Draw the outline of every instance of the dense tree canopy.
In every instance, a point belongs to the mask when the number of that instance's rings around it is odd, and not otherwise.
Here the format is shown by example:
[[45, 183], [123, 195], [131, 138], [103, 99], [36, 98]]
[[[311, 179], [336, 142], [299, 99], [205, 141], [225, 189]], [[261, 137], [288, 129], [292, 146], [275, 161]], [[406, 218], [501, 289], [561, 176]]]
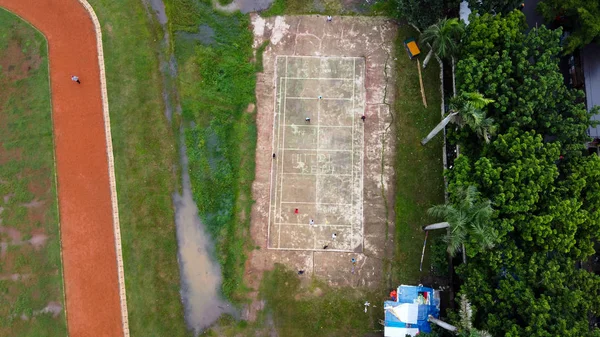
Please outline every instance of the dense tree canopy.
[[462, 154], [448, 173], [451, 200], [461, 187], [476, 186], [483, 197], [491, 200], [495, 213], [491, 221], [499, 239], [493, 249], [483, 249], [476, 242], [466, 243], [470, 262], [458, 269], [464, 283], [461, 290], [467, 295], [475, 310], [474, 327], [489, 331], [493, 336], [600, 336], [600, 330], [590, 327], [591, 318], [600, 316], [600, 276], [576, 267], [579, 262], [588, 260], [600, 235], [600, 157], [586, 155], [584, 144], [588, 139], [586, 132], [591, 120], [581, 100], [581, 93], [566, 88], [558, 67], [561, 32], [543, 28], [533, 29], [527, 34], [523, 13], [514, 11], [505, 16], [485, 14], [472, 20], [466, 31], [456, 72], [459, 92], [478, 92], [495, 101], [487, 107], [488, 114], [497, 124], [497, 134], [489, 144], [477, 140], [477, 136], [468, 128], [453, 130], [450, 138], [461, 144]]
[[482, 13], [506, 13], [512, 11], [525, 1], [523, 0], [468, 0], [469, 6], [472, 10], [476, 10]]
[[435, 23], [443, 16], [444, 4], [444, 0], [393, 0], [397, 3], [399, 15], [418, 27], [420, 29], [424, 29]]
[[582, 47], [600, 37], [600, 1], [594, 0], [544, 0], [539, 3], [538, 9], [548, 22], [552, 21], [559, 24], [572, 33], [567, 39], [565, 46], [565, 53], [573, 52], [576, 49]]

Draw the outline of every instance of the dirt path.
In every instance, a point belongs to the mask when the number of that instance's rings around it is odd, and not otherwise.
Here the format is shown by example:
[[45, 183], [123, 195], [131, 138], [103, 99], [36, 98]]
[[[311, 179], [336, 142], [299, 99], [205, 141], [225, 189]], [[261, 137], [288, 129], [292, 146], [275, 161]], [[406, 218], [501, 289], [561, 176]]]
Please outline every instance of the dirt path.
[[[127, 318], [125, 301], [122, 276], [122, 264], [116, 259], [120, 254], [120, 244], [115, 249], [115, 242], [120, 242], [117, 211], [113, 206], [116, 202], [112, 163], [112, 145], [107, 141], [104, 116], [109, 106], [103, 106], [102, 96], [105, 89], [101, 81], [95, 25], [89, 13], [78, 0], [0, 0], [0, 5], [25, 19], [42, 32], [48, 40], [53, 121], [54, 127], [62, 253], [65, 283], [66, 311], [69, 336], [102, 336], [115, 337], [128, 335]], [[82, 84], [71, 82], [71, 75], [79, 75]]]

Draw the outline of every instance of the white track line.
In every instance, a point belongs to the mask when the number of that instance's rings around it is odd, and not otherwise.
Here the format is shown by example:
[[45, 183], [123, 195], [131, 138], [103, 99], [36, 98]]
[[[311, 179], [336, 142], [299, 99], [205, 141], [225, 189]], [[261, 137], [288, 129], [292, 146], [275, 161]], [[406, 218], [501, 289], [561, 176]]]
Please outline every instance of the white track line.
[[118, 209], [118, 204], [114, 166], [114, 162], [108, 100], [105, 70], [101, 27], [98, 19], [91, 5], [85, 0], [78, 0], [88, 12], [93, 22], [95, 28], [98, 54], [98, 63], [100, 71], [100, 79], [106, 142], [106, 147], [108, 162], [108, 169], [110, 186], [112, 209], [114, 235], [117, 264], [122, 322], [123, 334], [126, 337], [130, 336], [128, 320], [127, 302], [126, 295], [121, 237]]

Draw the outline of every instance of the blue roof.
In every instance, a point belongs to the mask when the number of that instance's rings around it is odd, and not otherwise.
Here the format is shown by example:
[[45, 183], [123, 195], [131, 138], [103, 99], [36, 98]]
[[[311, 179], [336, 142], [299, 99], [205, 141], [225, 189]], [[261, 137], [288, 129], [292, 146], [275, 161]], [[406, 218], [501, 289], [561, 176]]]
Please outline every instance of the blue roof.
[[[396, 328], [418, 328], [420, 332], [431, 332], [431, 327], [428, 321], [428, 315], [439, 318], [439, 299], [435, 291], [431, 288], [420, 286], [411, 286], [401, 285], [397, 290], [398, 296], [397, 301], [384, 301], [385, 313], [385, 327]], [[394, 308], [412, 319], [416, 319], [416, 322], [407, 322], [403, 321], [392, 312], [389, 308]]]

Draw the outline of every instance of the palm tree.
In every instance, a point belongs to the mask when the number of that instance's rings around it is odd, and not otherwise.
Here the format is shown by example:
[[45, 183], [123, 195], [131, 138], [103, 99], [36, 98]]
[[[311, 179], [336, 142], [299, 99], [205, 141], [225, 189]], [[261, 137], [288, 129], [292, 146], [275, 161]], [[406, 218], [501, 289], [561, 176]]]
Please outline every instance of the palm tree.
[[492, 118], [488, 118], [483, 108], [495, 100], [485, 98], [481, 93], [474, 92], [472, 93], [465, 93], [453, 98], [450, 104], [450, 112], [426, 137], [422, 139], [421, 144], [425, 145], [451, 122], [455, 123], [461, 127], [468, 126], [487, 142], [489, 142], [491, 136], [495, 131], [495, 126]]
[[487, 331], [478, 330], [472, 327], [472, 311], [471, 306], [465, 294], [461, 294], [460, 298], [461, 297], [459, 313], [460, 321], [458, 321], [458, 327], [445, 322], [435, 318], [430, 315], [428, 317], [428, 321], [450, 332], [457, 333], [459, 337], [492, 337]]
[[462, 249], [463, 255], [463, 260], [466, 260], [464, 244], [468, 239], [473, 239], [478, 242], [481, 247], [488, 249], [493, 247], [497, 238], [497, 233], [489, 225], [490, 219], [493, 213], [490, 200], [480, 200], [478, 191], [473, 185], [466, 188], [458, 187], [455, 195], [458, 201], [454, 203], [434, 206], [428, 210], [428, 214], [437, 217], [445, 218], [446, 222], [429, 225], [422, 228], [425, 230], [430, 230], [442, 228], [449, 228], [448, 233], [445, 239], [448, 245], [448, 253], [453, 256]]
[[464, 23], [456, 18], [444, 18], [437, 23], [432, 25], [423, 31], [420, 37], [421, 44], [430, 44], [431, 48], [423, 63], [423, 68], [426, 67], [433, 53], [442, 58], [452, 57], [458, 50], [458, 46], [464, 32]]

